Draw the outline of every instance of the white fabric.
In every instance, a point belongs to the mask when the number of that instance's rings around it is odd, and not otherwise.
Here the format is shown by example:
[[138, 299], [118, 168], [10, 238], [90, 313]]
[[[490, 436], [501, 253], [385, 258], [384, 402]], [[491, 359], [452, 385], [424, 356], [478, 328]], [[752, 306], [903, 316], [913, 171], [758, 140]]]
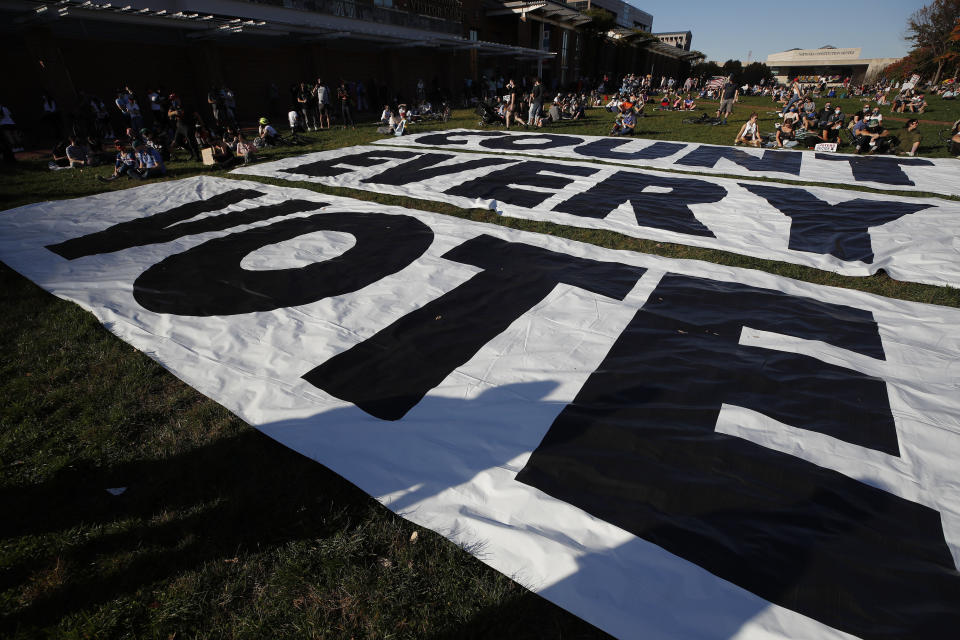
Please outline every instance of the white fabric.
[[[405, 136], [402, 140], [379, 140], [375, 144], [406, 146], [418, 146], [421, 138], [439, 133], [457, 134], [456, 143], [441, 147], [453, 150], [476, 151], [499, 153], [520, 153], [544, 157], [556, 157], [581, 160], [598, 160], [639, 167], [665, 168], [697, 173], [730, 174], [746, 177], [771, 178], [820, 182], [830, 184], [852, 184], [879, 189], [903, 191], [921, 191], [946, 195], [960, 195], [960, 161], [946, 158], [925, 158], [931, 165], [904, 166], [903, 170], [912, 184], [893, 184], [871, 180], [856, 180], [848, 163], [817, 158], [814, 152], [803, 152], [800, 175], [770, 170], [749, 170], [724, 158], [711, 167], [691, 166], [682, 162], [691, 152], [699, 148], [731, 148], [720, 145], [670, 142], [684, 147], [662, 159], [615, 159], [583, 153], [583, 145], [608, 138], [593, 136], [569, 136], [546, 131], [524, 132], [461, 130], [429, 132]], [[483, 145], [484, 135], [492, 133], [505, 136], [530, 136], [530, 140], [507, 151], [492, 149]], [[636, 138], [616, 150], [620, 153], [632, 153], [644, 150], [661, 141]], [[846, 158], [860, 162], [893, 161], [891, 156], [860, 156], [849, 154], [830, 154], [831, 157]], [[561, 146], [547, 147], [531, 137], [538, 135], [551, 135], [558, 139], [570, 138], [570, 142]], [[743, 153], [760, 158], [763, 150], [743, 148]]]
[[[894, 458], [787, 427], [761, 415], [731, 406], [721, 412], [717, 427], [770, 448], [790, 450], [792, 454], [939, 511], [954, 560], [960, 555], [960, 501], [956, 460], [960, 458], [960, 311], [798, 282], [766, 273], [620, 251], [435, 214], [235, 180], [198, 177], [75, 199], [33, 204], [0, 214], [0, 259], [47, 290], [90, 311], [113, 333], [151, 356], [183, 380], [278, 441], [330, 467], [408, 519], [435, 530], [475, 552], [481, 560], [618, 637], [652, 639], [700, 639], [847, 638], [851, 636], [766, 601], [658, 547], [513, 479], [562, 408], [570, 401], [666, 272], [750, 285], [871, 311], [880, 329], [886, 360], [879, 361], [819, 343], [745, 329], [740, 343], [800, 353], [886, 379], [903, 456]], [[231, 211], [301, 199], [330, 204], [323, 211], [375, 212], [415, 217], [436, 234], [428, 251], [408, 267], [357, 292], [294, 308], [229, 316], [197, 317], [157, 314], [134, 300], [132, 283], [146, 269], [165, 258], [235, 231], [271, 224], [274, 220], [68, 261], [44, 247], [237, 188], [255, 188], [267, 195], [227, 207]], [[562, 284], [448, 377], [400, 421], [384, 422], [306, 383], [301, 375], [474, 276], [476, 269], [440, 256], [479, 234], [581, 257], [648, 268], [622, 303]], [[256, 250], [242, 261], [246, 269], [288, 268], [332, 257], [351, 247], [349, 236], [320, 232]]]
[[[800, 264], [851, 276], [867, 276], [883, 268], [894, 279], [937, 285], [960, 286], [960, 202], [934, 198], [922, 199], [827, 188], [767, 183], [641, 170], [605, 164], [556, 161], [560, 165], [590, 168], [596, 172], [586, 177], [566, 176], [574, 181], [558, 191], [539, 186], [518, 186], [531, 192], [550, 193], [550, 197], [532, 208], [494, 200], [480, 200], [444, 192], [503, 168], [531, 161], [528, 156], [505, 156], [503, 165], [470, 169], [400, 185], [383, 184], [376, 180], [382, 172], [416, 160], [389, 158], [368, 167], [351, 164], [350, 154], [376, 151], [376, 147], [358, 146], [314, 153], [236, 169], [232, 173], [309, 182], [445, 202], [459, 207], [492, 209], [506, 216], [612, 231], [640, 238], [725, 250], [746, 255]], [[831, 205], [848, 201], [907, 202], [925, 205], [920, 211], [868, 229], [873, 255], [872, 262], [845, 259], [831, 254], [790, 248], [791, 233], [800, 234], [792, 219], [762, 197], [748, 191], [746, 184], [802, 189]], [[637, 211], [627, 202], [605, 217], [593, 218], [554, 210], [566, 201], [619, 172], [626, 172], [704, 182], [721, 186], [727, 192], [721, 201], [690, 206], [696, 217], [714, 236], [685, 233], [656, 226], [658, 218], [656, 206]], [[350, 169], [337, 176], [321, 177], [296, 173], [296, 169], [313, 162], [342, 158], [335, 166]], [[484, 156], [457, 152], [451, 149], [438, 150], [416, 149], [417, 154], [437, 153], [447, 156], [435, 166], [457, 166]], [[646, 197], [661, 192], [664, 204], [672, 202], [671, 189], [652, 186], [643, 191]]]

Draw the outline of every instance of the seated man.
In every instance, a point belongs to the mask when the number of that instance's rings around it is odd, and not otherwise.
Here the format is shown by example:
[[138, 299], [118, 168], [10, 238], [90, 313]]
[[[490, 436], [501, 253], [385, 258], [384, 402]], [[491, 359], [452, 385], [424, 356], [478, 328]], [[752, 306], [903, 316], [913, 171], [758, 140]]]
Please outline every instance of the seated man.
[[389, 125], [391, 117], [394, 115], [389, 105], [384, 105], [380, 120], [380, 125]]
[[915, 156], [919, 148], [922, 137], [917, 130], [919, 122], [917, 119], [913, 118], [907, 121], [905, 128], [900, 134], [899, 139], [899, 143], [895, 149], [897, 155]]
[[166, 169], [159, 151], [146, 145], [142, 139], [138, 139], [133, 142], [133, 148], [137, 163], [136, 169], [129, 173], [130, 177], [141, 180], [165, 175]]
[[82, 170], [89, 162], [89, 158], [87, 150], [83, 145], [79, 144], [78, 139], [74, 136], [69, 136], [69, 145], [65, 148], [65, 153], [71, 168], [78, 168]]
[[236, 153], [241, 159], [242, 157], [243, 164], [248, 164], [255, 160], [256, 150], [252, 142], [248, 141], [242, 132], [238, 132], [237, 136]]
[[800, 111], [802, 126], [807, 129], [815, 129], [817, 116], [816, 113], [816, 105], [813, 99], [810, 95], [807, 95], [802, 103]]
[[689, 92], [683, 102], [682, 109], [688, 111], [696, 109], [696, 103]]
[[280, 138], [279, 134], [266, 117], [261, 117], [259, 120], [258, 133], [258, 138], [261, 142], [261, 146], [278, 145]]
[[839, 132], [843, 127], [845, 121], [845, 117], [839, 105], [833, 109], [833, 111], [822, 125], [821, 138], [826, 141], [835, 140], [839, 137]]
[[907, 106], [909, 111], [913, 113], [924, 113], [925, 109], [927, 108], [928, 104], [924, 98], [924, 94], [918, 94], [912, 98], [910, 102]]
[[66, 154], [66, 148], [68, 144], [68, 140], [62, 140], [53, 146], [51, 153], [52, 160], [48, 161], [48, 168], [52, 170], [70, 169], [70, 162]]
[[610, 133], [610, 135], [632, 135], [634, 132], [636, 124], [636, 116], [632, 109], [627, 109], [618, 116]]

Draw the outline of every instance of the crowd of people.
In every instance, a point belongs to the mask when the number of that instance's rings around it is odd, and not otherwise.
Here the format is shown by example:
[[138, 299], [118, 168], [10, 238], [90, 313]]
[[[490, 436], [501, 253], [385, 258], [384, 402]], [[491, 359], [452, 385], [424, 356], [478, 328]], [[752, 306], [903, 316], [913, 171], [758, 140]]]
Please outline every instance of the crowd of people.
[[[635, 135], [638, 121], [650, 110], [691, 111], [702, 109], [704, 100], [717, 100], [716, 125], [726, 125], [735, 105], [743, 96], [767, 96], [779, 106], [776, 130], [764, 136], [755, 113], [738, 127], [733, 144], [785, 148], [818, 142], [852, 143], [854, 152], [868, 154], [894, 152], [915, 156], [922, 141], [914, 123], [893, 131], [884, 124], [881, 107], [897, 114], [925, 113], [929, 106], [926, 95], [935, 94], [944, 100], [955, 97], [955, 81], [926, 87], [926, 93], [914, 84], [880, 80], [872, 84], [852, 85], [850, 78], [802, 77], [785, 84], [766, 82], [735, 84], [733, 76], [724, 79], [687, 77], [682, 83], [671, 77], [628, 73], [616, 79], [606, 75], [593, 81], [583, 78], [564, 89], [548, 88], [540, 78], [482, 78], [468, 87], [483, 125], [499, 123], [506, 127], [540, 128], [566, 120], [576, 121], [586, 117], [588, 107], [599, 107], [614, 114], [610, 136]], [[265, 146], [302, 143], [301, 134], [339, 127], [356, 128], [356, 112], [370, 112], [368, 91], [362, 82], [340, 81], [331, 85], [319, 78], [290, 85], [288, 111], [278, 110], [280, 90], [271, 82], [268, 86], [270, 113], [259, 118], [257, 130], [246, 138], [239, 125], [238, 95], [228, 86], [210, 87], [198, 106], [188, 107], [177, 93], [153, 86], [138, 94], [128, 86], [117, 89], [109, 102], [86, 92], [65, 112], [50, 95], [40, 96], [40, 137], [56, 140], [49, 168], [79, 168], [114, 161], [114, 176], [144, 179], [164, 174], [166, 163], [180, 151], [191, 160], [225, 167], [253, 161]], [[439, 99], [436, 108], [422, 79], [410, 106], [399, 97], [383, 106], [378, 130], [385, 135], [403, 135], [412, 122], [449, 118], [448, 102]], [[0, 140], [7, 150], [19, 151], [25, 144], [8, 106], [0, 104]], [[838, 100], [859, 97], [865, 106], [850, 115], [843, 113]], [[960, 156], [960, 132], [955, 124], [951, 142], [951, 154]], [[286, 113], [289, 132], [278, 132], [274, 112]], [[386, 87], [374, 87], [373, 96], [382, 98]]]

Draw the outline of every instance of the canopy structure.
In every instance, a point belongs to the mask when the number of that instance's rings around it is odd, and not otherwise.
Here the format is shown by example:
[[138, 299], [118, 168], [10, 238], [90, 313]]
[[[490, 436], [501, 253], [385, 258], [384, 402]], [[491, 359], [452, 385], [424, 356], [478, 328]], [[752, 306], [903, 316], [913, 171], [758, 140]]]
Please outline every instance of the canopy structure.
[[[15, 22], [25, 24], [72, 20], [102, 21], [163, 28], [174, 28], [188, 31], [187, 38], [200, 40], [245, 37], [293, 38], [302, 42], [333, 40], [350, 40], [370, 43], [382, 49], [411, 48], [429, 48], [443, 51], [476, 50], [481, 55], [511, 56], [520, 59], [542, 59], [555, 57], [554, 53], [513, 45], [467, 39], [461, 36], [459, 23], [431, 16], [413, 14], [339, 0], [321, 0], [314, 2], [299, 0], [285, 0], [282, 7], [271, 3], [244, 2], [237, 0], [209, 0], [190, 3], [191, 10], [183, 10], [177, 0], [127, 0], [117, 3], [86, 0], [30, 1], [7, 3], [7, 9], [20, 9]], [[557, 5], [570, 14], [580, 12]]]
[[575, 8], [550, 0], [535, 0], [531, 1], [517, 0], [503, 3], [501, 8], [490, 9], [486, 12], [486, 16], [518, 15], [525, 20], [529, 15], [543, 21], [570, 27], [575, 27], [589, 22], [593, 19]]

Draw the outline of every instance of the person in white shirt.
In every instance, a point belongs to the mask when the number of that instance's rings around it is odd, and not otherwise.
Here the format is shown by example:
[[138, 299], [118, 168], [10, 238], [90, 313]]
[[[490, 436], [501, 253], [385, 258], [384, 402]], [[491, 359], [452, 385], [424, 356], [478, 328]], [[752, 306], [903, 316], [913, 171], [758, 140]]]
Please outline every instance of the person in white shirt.
[[753, 112], [746, 123], [742, 126], [737, 135], [734, 144], [738, 144], [742, 143], [757, 147], [761, 146], [761, 139], [758, 128], [758, 112]]
[[258, 136], [261, 141], [261, 147], [266, 145], [277, 144], [279, 141], [279, 135], [275, 128], [270, 125], [268, 118], [264, 117], [259, 118]]
[[136, 170], [129, 173], [131, 177], [141, 180], [165, 175], [166, 171], [162, 158], [159, 152], [154, 148], [146, 146], [142, 139], [137, 139], [133, 144], [134, 153], [137, 160], [137, 166]]

